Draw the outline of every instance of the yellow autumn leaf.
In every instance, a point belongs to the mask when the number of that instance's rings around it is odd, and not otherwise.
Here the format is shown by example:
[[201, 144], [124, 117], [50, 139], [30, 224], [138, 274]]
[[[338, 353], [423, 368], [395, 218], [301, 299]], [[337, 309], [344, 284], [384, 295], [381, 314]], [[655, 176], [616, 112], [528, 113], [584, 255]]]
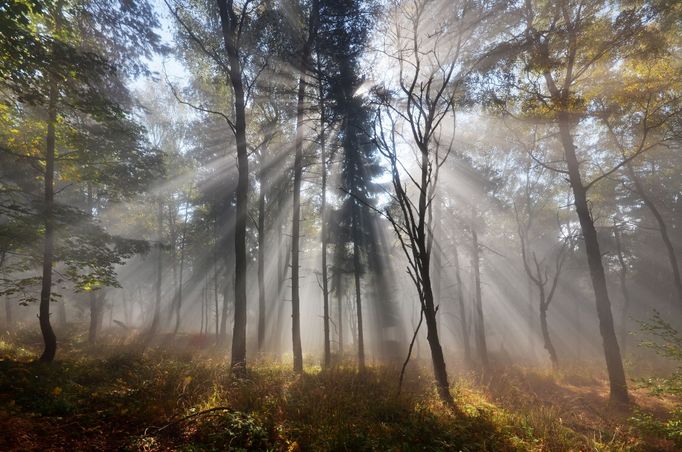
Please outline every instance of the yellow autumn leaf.
[[58, 386], [57, 386], [52, 390], [52, 394], [56, 396], [59, 396], [62, 392], [62, 388]]

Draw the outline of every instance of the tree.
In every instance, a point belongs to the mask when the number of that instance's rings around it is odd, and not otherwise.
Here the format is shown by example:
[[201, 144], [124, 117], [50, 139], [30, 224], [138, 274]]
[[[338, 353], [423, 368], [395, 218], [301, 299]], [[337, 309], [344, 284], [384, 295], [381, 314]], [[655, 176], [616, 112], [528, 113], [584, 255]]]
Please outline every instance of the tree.
[[[153, 31], [155, 20], [146, 2], [133, 5], [120, 3], [108, 6], [109, 15], [100, 17], [95, 14], [101, 5], [98, 1], [84, 2], [57, 1], [48, 5], [38, 2], [21, 3], [13, 2], [9, 6], [11, 26], [18, 26], [17, 34], [2, 51], [18, 57], [23, 67], [19, 70], [2, 65], [8, 75], [7, 84], [15, 93], [14, 100], [21, 102], [27, 111], [45, 107], [44, 153], [37, 160], [42, 161], [43, 199], [37, 214], [44, 223], [39, 321], [45, 344], [42, 361], [53, 361], [56, 351], [56, 339], [49, 320], [50, 302], [59, 295], [53, 292], [53, 270], [56, 261], [63, 261], [67, 268], [67, 277], [79, 290], [91, 290], [102, 285], [116, 284], [113, 267], [125, 256], [129, 256], [130, 246], [109, 235], [100, 227], [79, 226], [77, 221], [91, 222], [91, 213], [85, 215], [78, 209], [59, 204], [55, 199], [55, 185], [67, 172], [60, 167], [78, 166], [97, 160], [98, 150], [84, 145], [81, 139], [95, 133], [101, 133], [106, 143], [109, 137], [97, 128], [106, 123], [118, 127], [125, 123], [131, 125], [126, 116], [127, 98], [122, 80], [126, 75], [143, 67], [137, 64], [141, 55], [147, 55], [159, 42]], [[110, 23], [128, 19], [125, 29], [113, 35], [108, 32]], [[56, 230], [79, 231], [82, 245], [74, 247], [71, 237]], [[122, 54], [127, 58], [118, 74], [113, 68]], [[92, 180], [93, 174], [85, 170], [80, 177]], [[36, 156], [18, 154], [19, 158], [33, 160]], [[141, 131], [132, 127], [126, 130], [136, 135]], [[14, 293], [19, 289], [10, 287], [5, 293]], [[34, 215], [32, 207], [25, 210], [25, 214]], [[66, 22], [64, 16], [79, 19]], [[100, 241], [96, 246], [94, 237], [99, 234]], [[104, 57], [103, 46], [108, 46], [108, 53]], [[21, 94], [24, 89], [32, 94], [25, 96]], [[71, 152], [64, 152], [65, 147], [71, 147]], [[137, 46], [133, 51], [131, 42]]]
[[240, 12], [236, 12], [233, 0], [217, 0], [227, 62], [229, 69], [228, 73], [233, 92], [235, 115], [233, 129], [236, 139], [238, 170], [238, 180], [236, 194], [235, 253], [235, 284], [234, 321], [231, 365], [238, 370], [246, 365], [246, 273], [247, 269], [246, 252], [246, 231], [248, 190], [249, 186], [248, 165], [248, 154], [246, 138], [246, 122], [245, 95], [240, 50], [240, 42], [244, 21], [248, 20], [247, 14], [250, 1], [246, 0], [242, 6]]
[[[365, 328], [363, 323], [362, 275], [366, 272], [364, 262], [371, 263], [371, 256], [377, 257], [379, 252], [372, 253], [372, 245], [379, 238], [374, 235], [374, 220], [372, 216], [380, 188], [373, 180], [384, 172], [378, 161], [377, 151], [369, 133], [371, 129], [371, 109], [358, 93], [362, 88], [364, 81], [360, 73], [360, 60], [367, 44], [368, 32], [373, 20], [373, 7], [372, 2], [340, 1], [327, 3], [323, 10], [322, 30], [319, 50], [328, 91], [327, 95], [330, 105], [330, 114], [340, 126], [336, 135], [340, 147], [341, 206], [337, 215], [338, 220], [333, 228], [337, 247], [345, 248], [348, 242], [352, 247], [352, 257], [349, 263], [354, 278], [358, 360], [361, 370], [365, 365]], [[379, 273], [383, 263], [375, 260], [376, 265], [372, 271]], [[336, 262], [336, 271], [346, 270], [346, 265]]]
[[[526, 3], [521, 12], [525, 25], [521, 39], [523, 43], [522, 61], [525, 66], [526, 84], [528, 94], [525, 112], [551, 118], [558, 131], [558, 140], [563, 150], [563, 168], [551, 165], [547, 167], [568, 176], [583, 237], [594, 293], [610, 383], [610, 393], [613, 400], [623, 402], [628, 400], [627, 388], [620, 351], [614, 328], [610, 302], [595, 221], [590, 211], [588, 192], [597, 183], [613, 174], [647, 150], [647, 143], [618, 159], [606, 171], [602, 168], [595, 174], [594, 167], [599, 165], [599, 160], [593, 163], [579, 146], [577, 129], [596, 116], [605, 117], [599, 111], [605, 96], [600, 96], [599, 91], [592, 91], [591, 76], [608, 73], [614, 62], [642, 51], [631, 44], [640, 39], [644, 42], [656, 41], [652, 36], [658, 35], [661, 29], [654, 25], [666, 7], [635, 3], [614, 9], [612, 14], [603, 14], [604, 2], [585, 4], [581, 2], [562, 1], [556, 4]], [[643, 126], [646, 131], [648, 124], [645, 119]]]
[[[396, 94], [380, 89], [376, 91], [383, 107], [377, 115], [377, 143], [389, 165], [394, 189], [392, 196], [395, 210], [387, 210], [387, 216], [393, 225], [409, 265], [408, 271], [418, 292], [422, 315], [425, 321], [438, 392], [443, 401], [450, 405], [454, 404], [450, 394], [445, 362], [439, 337], [436, 315], [438, 310], [431, 281], [431, 257], [433, 242], [432, 207], [440, 170], [450, 154], [454, 143], [454, 129], [448, 130], [445, 119], [454, 114], [454, 105], [463, 98], [465, 82], [482, 61], [481, 46], [488, 43], [496, 31], [493, 27], [486, 28], [486, 22], [499, 7], [492, 5], [464, 2], [454, 4], [443, 2], [416, 1], [399, 3], [389, 11], [393, 20], [388, 38], [390, 42], [387, 52], [390, 63], [398, 67]], [[405, 126], [409, 139], [405, 140], [414, 159], [409, 165], [398, 151], [398, 121]], [[440, 17], [438, 26], [429, 21], [430, 17]]]
[[301, 181], [303, 170], [303, 146], [305, 111], [305, 94], [308, 75], [311, 69], [310, 56], [313, 48], [319, 21], [319, 0], [312, 0], [307, 22], [307, 33], [300, 51], [296, 65], [300, 73], [298, 84], [296, 111], [295, 159], [294, 164], [293, 199], [291, 276], [292, 280], [292, 332], [294, 361], [293, 366], [295, 372], [303, 372], [303, 363], [300, 330], [299, 255], [300, 229], [300, 201]]

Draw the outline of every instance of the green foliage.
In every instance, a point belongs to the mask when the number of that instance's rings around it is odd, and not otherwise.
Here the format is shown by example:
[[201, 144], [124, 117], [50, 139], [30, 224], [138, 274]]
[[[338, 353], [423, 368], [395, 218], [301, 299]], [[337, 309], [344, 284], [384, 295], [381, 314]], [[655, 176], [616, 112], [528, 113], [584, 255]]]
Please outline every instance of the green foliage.
[[639, 323], [642, 332], [651, 337], [647, 340], [642, 341], [641, 346], [651, 349], [658, 355], [671, 360], [676, 363], [677, 368], [669, 377], [663, 378], [650, 378], [643, 381], [644, 385], [653, 391], [657, 395], [667, 394], [678, 395], [682, 395], [682, 335], [668, 322], [663, 319], [658, 311], [654, 311], [653, 317], [648, 321]]
[[[654, 311], [654, 314], [650, 320], [645, 322], [640, 322], [640, 330], [651, 338], [640, 343], [642, 346], [651, 349], [658, 355], [671, 360], [676, 363], [677, 367], [669, 377], [649, 378], [640, 380], [641, 384], [657, 396], [667, 396], [672, 395], [678, 397], [682, 395], [682, 335], [669, 323], [663, 319], [658, 311]], [[630, 420], [638, 428], [646, 432], [664, 437], [674, 442], [677, 447], [682, 447], [682, 408], [679, 404], [671, 413], [668, 419], [662, 420], [654, 418], [651, 414], [637, 411]]]
[[229, 445], [229, 450], [269, 450], [272, 446], [271, 439], [273, 434], [256, 415], [233, 411], [226, 411], [207, 417], [197, 425], [196, 430], [189, 438], [192, 444], [186, 450], [213, 450], [217, 451], [225, 449], [225, 445]]

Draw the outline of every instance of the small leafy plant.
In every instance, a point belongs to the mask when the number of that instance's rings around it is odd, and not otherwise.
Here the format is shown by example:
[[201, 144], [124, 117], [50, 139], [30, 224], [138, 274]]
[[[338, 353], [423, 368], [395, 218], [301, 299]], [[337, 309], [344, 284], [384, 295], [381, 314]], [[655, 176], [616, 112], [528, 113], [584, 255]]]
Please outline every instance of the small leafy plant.
[[[651, 338], [641, 342], [642, 346], [653, 350], [657, 355], [672, 360], [677, 366], [669, 377], [653, 377], [641, 380], [642, 385], [651, 390], [653, 394], [660, 396], [672, 396], [677, 397], [682, 396], [682, 335], [669, 323], [662, 318], [659, 312], [655, 311], [653, 317], [648, 322], [640, 322], [642, 332]], [[630, 419], [636, 427], [645, 432], [665, 438], [673, 442], [676, 447], [682, 448], [682, 406], [678, 404], [675, 409], [671, 411], [669, 419], [664, 420], [656, 419], [652, 415], [638, 411]]]

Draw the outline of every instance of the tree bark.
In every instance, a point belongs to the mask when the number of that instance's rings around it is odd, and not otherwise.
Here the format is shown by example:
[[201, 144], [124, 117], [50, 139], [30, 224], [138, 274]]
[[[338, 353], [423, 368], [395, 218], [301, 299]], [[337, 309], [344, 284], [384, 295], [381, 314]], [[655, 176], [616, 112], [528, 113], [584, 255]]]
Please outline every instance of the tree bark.
[[615, 332], [610, 302], [597, 234], [588, 204], [586, 189], [582, 182], [574, 144], [570, 131], [570, 120], [568, 111], [563, 110], [558, 113], [560, 138], [563, 147], [569, 174], [569, 181], [573, 192], [576, 209], [582, 231], [590, 274], [595, 295], [595, 299], [599, 322], [600, 331], [602, 338], [610, 384], [610, 395], [612, 400], [620, 402], [627, 402], [629, 398], [621, 354]]
[[156, 334], [159, 328], [163, 278], [163, 255], [162, 251], [163, 229], [163, 202], [159, 197], [157, 217], [158, 222], [157, 239], [157, 251], [156, 255], [157, 261], [157, 265], [155, 291], [155, 299], [154, 312], [151, 327], [149, 331], [149, 336], [150, 338]]
[[217, 247], [214, 245], [217, 244], [216, 223], [214, 217], [213, 232], [214, 237], [213, 256], [213, 272], [214, 292], [215, 326], [215, 345], [218, 346], [220, 342], [219, 327], [220, 319], [219, 298], [218, 294], [219, 290], [218, 275], [218, 268]]
[[174, 334], [177, 334], [180, 328], [182, 303], [183, 301], [183, 283], [184, 273], [185, 253], [186, 237], [188, 217], [188, 205], [191, 194], [191, 190], [187, 193], [185, 205], [185, 211], [181, 236], [179, 273], [177, 293], [176, 308], [176, 321], [174, 330]]
[[292, 243], [291, 269], [292, 275], [292, 324], [293, 354], [294, 360], [293, 367], [295, 372], [302, 372], [303, 368], [300, 329], [299, 259], [300, 223], [300, 190], [302, 174], [303, 131], [304, 109], [305, 83], [304, 77], [300, 76], [299, 81], [297, 100], [297, 123], [295, 145], [294, 179], [293, 186]]
[[267, 168], [265, 158], [265, 150], [262, 150], [259, 175], [260, 187], [258, 205], [258, 287], [259, 294], [258, 305], [258, 351], [263, 352], [265, 336], [265, 328], [266, 298], [265, 275], [265, 255], [266, 233], [265, 219], [267, 183]]
[[417, 265], [419, 266], [419, 275], [422, 280], [422, 308], [427, 327], [427, 340], [429, 344], [437, 389], [441, 400], [450, 406], [454, 406], [454, 401], [449, 391], [449, 384], [445, 361], [438, 333], [437, 319], [430, 272], [431, 249], [428, 245], [427, 228], [427, 214], [428, 208], [427, 191], [429, 187], [431, 166], [429, 161], [428, 150], [422, 145], [421, 150], [421, 186], [419, 191], [418, 212], [418, 222], [416, 230], [416, 246], [418, 253]]
[[238, 47], [239, 28], [240, 20], [233, 11], [233, 0], [217, 0], [222, 31], [229, 67], [229, 78], [233, 89], [235, 112], [235, 120], [234, 127], [237, 151], [238, 179], [236, 198], [235, 241], [235, 301], [231, 364], [233, 368], [243, 368], [246, 364], [246, 310], [247, 306], [246, 281], [247, 262], [246, 257], [246, 229], [248, 193], [248, 155], [246, 137], [246, 125], [245, 94], [243, 85], [241, 61]]
[[[357, 223], [358, 219], [358, 215], [355, 213], [353, 223], [354, 235], [353, 254], [354, 277], [355, 287], [356, 308], [357, 324], [357, 335], [358, 357], [358, 365], [360, 370], [364, 370], [365, 366], [364, 333], [363, 328], [362, 301], [361, 294], [361, 274], [360, 253], [360, 249], [357, 238], [359, 233]], [[358, 208], [356, 205], [353, 210]]]
[[[454, 406], [454, 402], [449, 391], [449, 384], [445, 361], [439, 338], [436, 311], [430, 277], [429, 270], [429, 258], [427, 254], [423, 254], [420, 265], [422, 266], [421, 272], [423, 280], [423, 312], [427, 327], [427, 340], [429, 344], [432, 360], [436, 385], [440, 398], [447, 404]], [[427, 252], [425, 243], [420, 244], [423, 253]]]
[[13, 328], [13, 316], [12, 303], [9, 297], [5, 296], [5, 311], [6, 319], [5, 317], [6, 325], [7, 329], [10, 330]]
[[547, 317], [547, 313], [549, 305], [545, 291], [545, 286], [541, 284], [537, 284], [540, 294], [540, 321], [544, 347], [549, 355], [552, 366], [555, 370], [558, 369], [559, 363], [557, 354], [549, 333]]
[[327, 161], [325, 135], [325, 124], [326, 120], [325, 115], [324, 97], [322, 80], [320, 77], [319, 84], [320, 122], [320, 139], [321, 161], [322, 174], [321, 177], [321, 205], [320, 209], [321, 225], [321, 259], [323, 306], [324, 353], [323, 364], [326, 369], [331, 366], [330, 324], [328, 274], [327, 261], [327, 249], [328, 245], [327, 228], [327, 199], [326, 195], [327, 185]]
[[342, 287], [343, 279], [340, 273], [340, 269], [337, 269], [335, 277], [337, 278], [336, 285], [337, 309], [338, 337], [338, 345], [339, 361], [343, 360], [344, 346], [344, 336], [343, 307], [343, 294]]
[[480, 273], [480, 260], [478, 238], [477, 232], [474, 225], [471, 225], [472, 245], [472, 266], [474, 274], [475, 298], [475, 333], [477, 353], [482, 369], [486, 373], [489, 369], [489, 363], [486, 339], [485, 328], [482, 304], [482, 299]]
[[99, 323], [98, 321], [99, 313], [100, 309], [97, 297], [94, 291], [90, 291], [88, 295], [90, 307], [90, 320], [88, 337], [88, 341], [91, 345], [95, 342], [98, 334], [98, 327]]
[[461, 271], [458, 253], [457, 245], [453, 243], [453, 259], [455, 275], [455, 281], [457, 286], [456, 293], [459, 308], [460, 326], [465, 355], [465, 360], [467, 365], [472, 365], [472, 358], [469, 337], [469, 328], [466, 311], [464, 294], [461, 275]]
[[42, 283], [39, 311], [39, 323], [44, 342], [44, 350], [39, 360], [45, 362], [53, 362], [56, 353], [57, 345], [56, 337], [50, 322], [50, 309], [54, 244], [54, 187], [55, 145], [56, 138], [55, 129], [57, 117], [57, 108], [58, 86], [55, 76], [49, 76], [49, 93], [45, 162], [44, 185], [44, 224], [45, 228], [43, 254]]
[[300, 329], [299, 253], [300, 231], [300, 190], [303, 167], [303, 137], [304, 107], [306, 79], [311, 48], [316, 33], [319, 10], [319, 0], [312, 0], [310, 14], [308, 22], [308, 34], [300, 54], [299, 69], [301, 73], [298, 85], [296, 123], [293, 202], [292, 235], [292, 335], [294, 362], [293, 366], [295, 372], [302, 372], [303, 368]]
[[621, 324], [621, 328], [620, 343], [622, 348], [623, 354], [625, 354], [627, 339], [627, 318], [630, 302], [630, 294], [627, 285], [627, 265], [624, 258], [620, 234], [614, 221], [614, 227], [613, 231], [616, 245], [617, 256], [621, 269], [619, 273], [619, 280], [623, 297], [623, 306]]

